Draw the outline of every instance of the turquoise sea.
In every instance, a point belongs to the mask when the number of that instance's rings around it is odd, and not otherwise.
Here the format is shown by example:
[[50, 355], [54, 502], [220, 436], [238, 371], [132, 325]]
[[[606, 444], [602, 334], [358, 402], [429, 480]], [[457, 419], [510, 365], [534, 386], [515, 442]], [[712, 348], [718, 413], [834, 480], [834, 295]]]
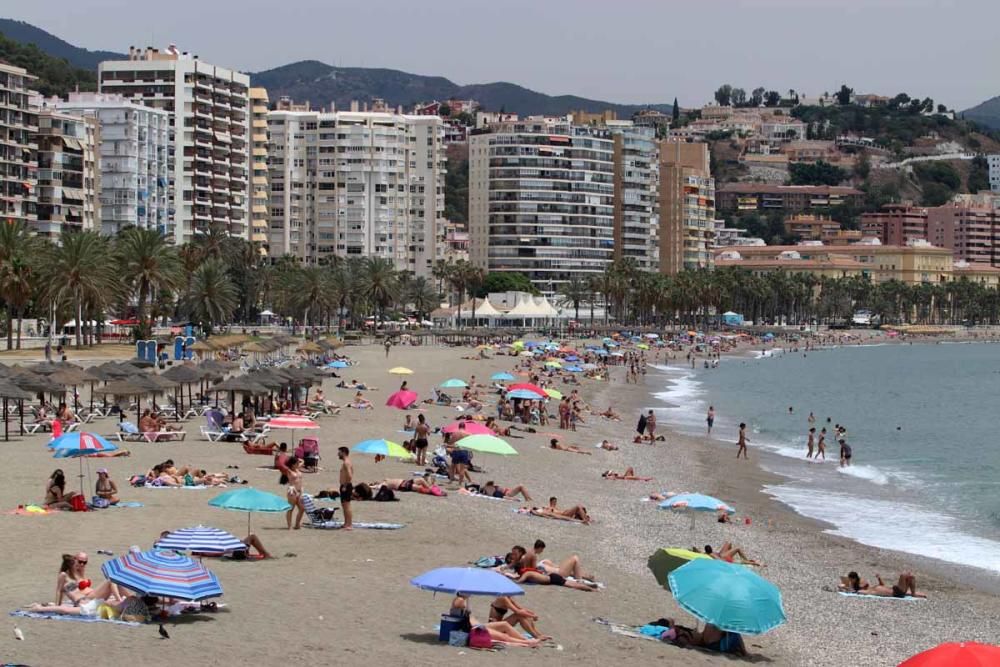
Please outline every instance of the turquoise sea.
[[[689, 433], [705, 434], [705, 410], [713, 404], [717, 414], [713, 435], [734, 457], [737, 423], [747, 422], [751, 451], [767, 450], [762, 465], [788, 480], [765, 490], [803, 515], [831, 523], [832, 532], [869, 544], [1000, 572], [1000, 344], [944, 344], [851, 346], [808, 352], [777, 351], [755, 359], [725, 359], [717, 369], [660, 367], [672, 381], [669, 388], [656, 396], [679, 407], [662, 410], [670, 423]], [[816, 430], [827, 426], [827, 462], [805, 460], [809, 412], [814, 413]], [[832, 425], [846, 425], [855, 465], [841, 469]]]

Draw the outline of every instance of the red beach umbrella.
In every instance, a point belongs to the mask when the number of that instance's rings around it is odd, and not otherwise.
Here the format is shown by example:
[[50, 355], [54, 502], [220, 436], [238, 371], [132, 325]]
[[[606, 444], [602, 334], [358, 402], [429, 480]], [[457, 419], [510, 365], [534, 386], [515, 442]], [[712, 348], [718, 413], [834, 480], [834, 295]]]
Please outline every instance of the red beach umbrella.
[[400, 390], [389, 396], [385, 405], [399, 409], [407, 409], [418, 402], [418, 394], [415, 392], [407, 390]]
[[986, 667], [1000, 665], [1000, 646], [989, 645], [975, 642], [949, 642], [940, 645], [911, 657], [899, 664], [899, 667]]
[[537, 385], [530, 383], [515, 383], [507, 387], [507, 391], [524, 390], [533, 392], [539, 395], [539, 398], [544, 399], [548, 397], [544, 390]]
[[496, 435], [495, 432], [483, 424], [469, 420], [462, 422], [455, 422], [446, 426], [442, 430], [443, 433], [453, 433], [458, 431], [460, 424], [464, 424], [464, 428], [465, 432], [471, 435], [479, 434], [490, 435]]

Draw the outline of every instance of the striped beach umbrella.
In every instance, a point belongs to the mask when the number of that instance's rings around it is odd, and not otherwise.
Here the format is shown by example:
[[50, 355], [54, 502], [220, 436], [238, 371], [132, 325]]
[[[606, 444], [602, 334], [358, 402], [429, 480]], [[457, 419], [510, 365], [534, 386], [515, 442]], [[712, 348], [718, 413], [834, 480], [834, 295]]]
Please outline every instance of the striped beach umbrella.
[[319, 429], [320, 427], [316, 421], [300, 415], [290, 414], [280, 414], [267, 422], [270, 429], [291, 429], [295, 430], [300, 429]]
[[48, 443], [48, 448], [57, 452], [57, 458], [84, 456], [97, 453], [115, 451], [118, 447], [100, 435], [87, 432], [69, 432], [57, 437]]
[[102, 565], [101, 571], [107, 579], [138, 593], [194, 601], [221, 596], [223, 592], [217, 577], [200, 563], [174, 551], [154, 551], [131, 551]]
[[167, 549], [177, 551], [189, 551], [208, 554], [223, 554], [228, 552], [244, 550], [247, 548], [246, 544], [233, 535], [223, 530], [207, 526], [199, 525], [174, 531], [154, 544], [156, 549]]
[[546, 396], [545, 390], [536, 384], [528, 383], [516, 383], [510, 385], [507, 387], [508, 391], [523, 390], [532, 392], [540, 398], [545, 398]]

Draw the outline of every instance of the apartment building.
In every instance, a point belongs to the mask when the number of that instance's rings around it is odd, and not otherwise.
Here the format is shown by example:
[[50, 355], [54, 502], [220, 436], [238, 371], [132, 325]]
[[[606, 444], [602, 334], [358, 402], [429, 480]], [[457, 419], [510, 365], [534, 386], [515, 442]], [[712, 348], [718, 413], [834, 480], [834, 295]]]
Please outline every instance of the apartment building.
[[988, 176], [991, 190], [994, 192], [1000, 192], [1000, 154], [991, 154], [986, 156], [988, 164]]
[[777, 211], [787, 213], [796, 213], [817, 210], [825, 210], [847, 203], [857, 205], [861, 203], [863, 193], [855, 188], [836, 186], [816, 186], [772, 185], [760, 183], [726, 183], [720, 185], [717, 190], [716, 206], [721, 212]]
[[917, 239], [928, 239], [928, 209], [924, 207], [917, 207], [908, 203], [886, 204], [879, 211], [865, 213], [861, 215], [860, 227], [864, 236], [878, 238], [884, 245], [904, 245], [909, 241]]
[[253, 87], [248, 90], [250, 106], [250, 139], [251, 161], [250, 188], [250, 240], [260, 247], [261, 253], [266, 255], [269, 241], [269, 205], [267, 120], [269, 100], [267, 89], [259, 87]]
[[100, 229], [101, 219], [99, 194], [101, 189], [98, 156], [100, 141], [100, 128], [96, 119], [49, 108], [39, 110], [37, 139], [38, 145], [37, 219], [34, 226], [39, 236], [56, 240], [63, 231]]
[[343, 111], [272, 111], [267, 114], [269, 182], [269, 247], [272, 258], [288, 254], [307, 264], [328, 262], [332, 257], [381, 257], [391, 260], [397, 268], [422, 276], [429, 276], [434, 260], [445, 256], [447, 227], [443, 218], [446, 165], [443, 141], [443, 123], [439, 117], [407, 115], [385, 112]]
[[18, 221], [33, 225], [36, 219], [37, 161], [37, 140], [35, 134], [38, 128], [37, 109], [31, 100], [38, 94], [29, 88], [35, 78], [22, 68], [0, 62], [0, 216], [5, 221]]
[[614, 259], [630, 259], [640, 271], [659, 271], [659, 204], [658, 200], [659, 178], [658, 147], [655, 128], [651, 126], [637, 126], [631, 121], [610, 120], [605, 123], [613, 138], [614, 190]]
[[469, 207], [470, 259], [475, 265], [492, 272], [521, 272], [544, 294], [551, 297], [570, 279], [586, 279], [601, 273], [614, 258], [614, 196], [615, 192], [614, 135], [607, 127], [574, 125], [568, 118], [530, 117], [486, 124], [471, 134], [469, 144]]
[[715, 233], [715, 183], [710, 172], [710, 159], [707, 144], [666, 140], [659, 143], [659, 217], [660, 221], [659, 242], [659, 263], [661, 272], [672, 276], [685, 269], [712, 268], [714, 264], [713, 248]]
[[130, 47], [127, 60], [102, 62], [99, 67], [99, 90], [103, 93], [117, 93], [147, 106], [168, 111], [170, 124], [169, 140], [171, 148], [168, 154], [170, 199], [166, 233], [176, 244], [182, 244], [216, 226], [237, 237], [250, 239], [249, 214], [249, 77], [239, 72], [210, 64], [172, 47], [163, 52], [150, 47], [143, 50]]
[[812, 214], [796, 214], [783, 221], [786, 234], [795, 236], [802, 240], [830, 242], [834, 244], [861, 241], [864, 235], [860, 230], [847, 230], [842, 228], [840, 224], [827, 216]]
[[46, 102], [46, 106], [69, 113], [95, 119], [99, 127], [100, 219], [96, 229], [107, 235], [113, 235], [130, 226], [166, 232], [168, 223], [169, 191], [169, 117], [167, 111], [151, 108], [117, 95], [93, 93], [70, 93], [66, 102], [55, 98]]
[[933, 244], [948, 248], [954, 253], [954, 259], [970, 263], [1000, 266], [1000, 211], [990, 208], [946, 205], [927, 209], [927, 234], [925, 238]]

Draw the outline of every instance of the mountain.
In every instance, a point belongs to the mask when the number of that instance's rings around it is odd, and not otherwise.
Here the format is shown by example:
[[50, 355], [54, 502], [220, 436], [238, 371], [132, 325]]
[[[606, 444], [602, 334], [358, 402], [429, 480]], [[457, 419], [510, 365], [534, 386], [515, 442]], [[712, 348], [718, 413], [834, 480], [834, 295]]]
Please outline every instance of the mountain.
[[34, 44], [42, 51], [55, 58], [64, 59], [71, 65], [76, 68], [96, 71], [98, 64], [105, 60], [119, 60], [127, 58], [125, 55], [108, 51], [92, 51], [77, 47], [41, 29], [22, 21], [0, 18], [0, 32], [9, 39], [24, 44]]
[[994, 130], [1000, 130], [1000, 96], [991, 99], [960, 113], [962, 117]]
[[619, 104], [569, 95], [552, 96], [525, 88], [512, 83], [500, 82], [461, 86], [443, 77], [418, 75], [391, 69], [335, 67], [313, 60], [306, 60], [251, 74], [252, 84], [267, 88], [271, 99], [286, 95], [297, 101], [309, 101], [314, 107], [327, 106], [333, 101], [337, 109], [346, 109], [353, 100], [365, 102], [377, 97], [383, 99], [391, 106], [411, 107], [415, 103], [452, 98], [477, 100], [485, 109], [507, 111], [522, 114], [563, 114], [575, 110], [596, 112], [611, 109], [626, 118], [639, 109], [651, 107], [669, 114], [672, 109], [671, 104], [637, 105]]

